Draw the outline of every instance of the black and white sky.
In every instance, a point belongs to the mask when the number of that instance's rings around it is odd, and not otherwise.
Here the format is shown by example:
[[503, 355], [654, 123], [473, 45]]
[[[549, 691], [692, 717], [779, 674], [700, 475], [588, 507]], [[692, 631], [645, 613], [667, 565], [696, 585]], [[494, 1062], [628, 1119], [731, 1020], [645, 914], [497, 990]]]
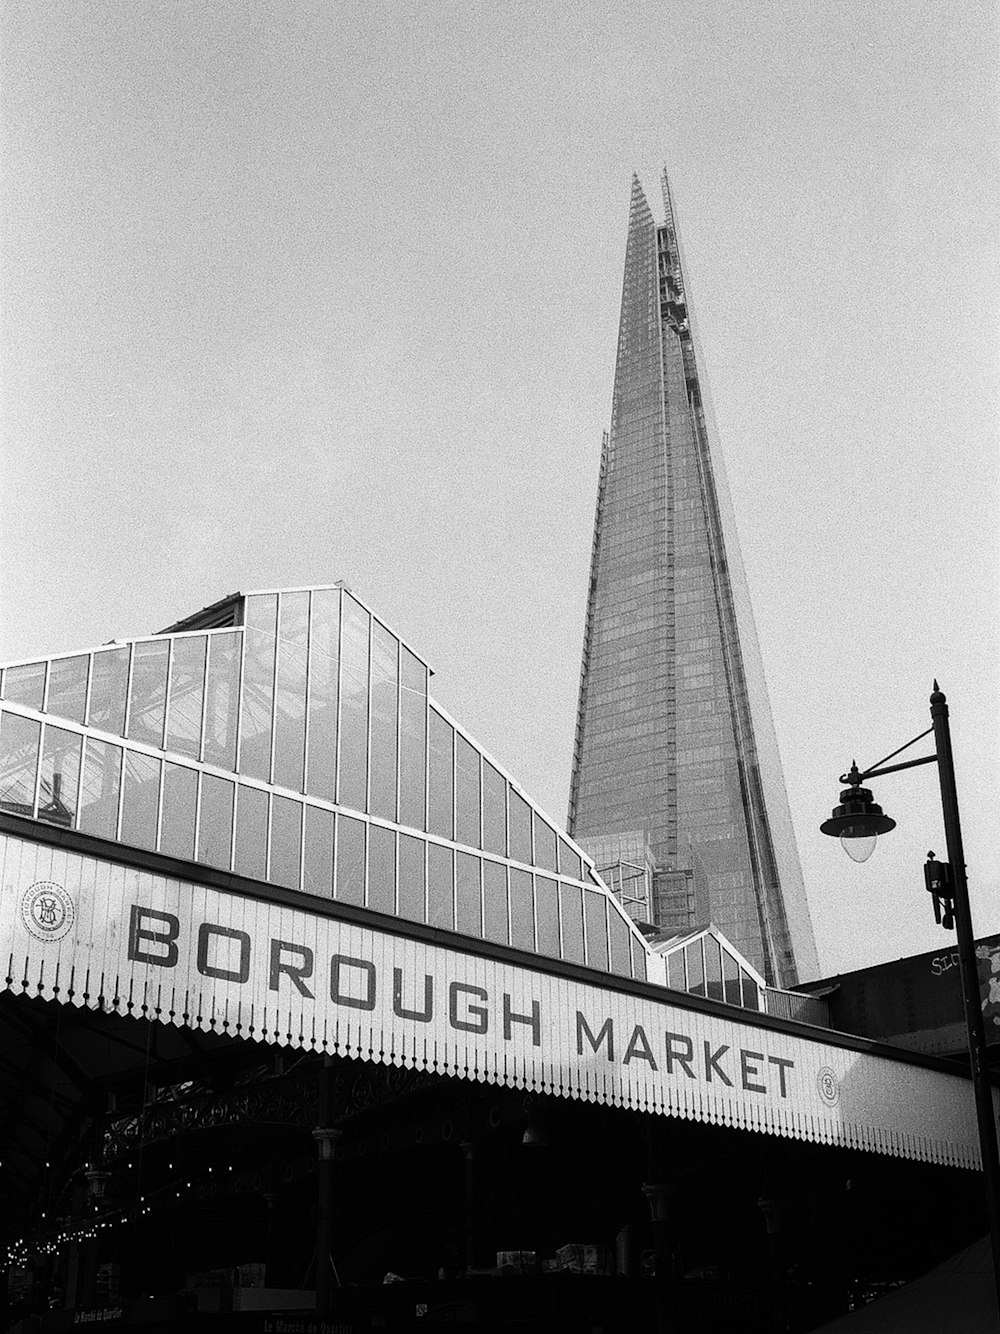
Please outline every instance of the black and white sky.
[[6, 0], [0, 16], [2, 95], [2, 542], [0, 660], [16, 660], [152, 631], [231, 591], [345, 581], [431, 661], [436, 696], [560, 822], [565, 814], [601, 431], [608, 425], [631, 171], [639, 171], [652, 201], [666, 161], [683, 227], [689, 281], [728, 472], [823, 972], [951, 944], [932, 922], [920, 868], [928, 847], [945, 856], [933, 769], [883, 779], [875, 794], [900, 826], [861, 869], [818, 833], [852, 757], [866, 765], [924, 730], [935, 675], [950, 699], [975, 922], [981, 934], [1000, 931], [997, 394], [997, 17], [989, 0], [511, 0]]

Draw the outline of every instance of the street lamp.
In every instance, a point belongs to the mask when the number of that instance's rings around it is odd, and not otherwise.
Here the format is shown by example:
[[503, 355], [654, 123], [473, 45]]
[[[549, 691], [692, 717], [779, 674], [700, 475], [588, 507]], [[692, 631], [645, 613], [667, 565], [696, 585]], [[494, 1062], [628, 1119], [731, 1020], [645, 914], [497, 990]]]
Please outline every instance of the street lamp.
[[892, 830], [897, 822], [884, 815], [881, 807], [873, 801], [871, 791], [861, 786], [862, 777], [869, 777], [870, 770], [863, 775], [857, 769], [856, 762], [852, 762], [851, 770], [839, 780], [850, 784], [841, 794], [841, 805], [835, 807], [830, 818], [821, 825], [821, 832], [839, 838], [846, 853], [856, 862], [865, 862], [874, 851], [877, 837]]
[[[821, 832], [838, 838], [854, 861], [865, 861], [875, 847], [876, 838], [894, 828], [896, 822], [886, 816], [862, 783], [873, 777], [932, 763], [938, 766], [948, 863], [938, 863], [930, 853], [925, 869], [927, 887], [934, 897], [936, 917], [946, 927], [956, 927], [961, 984], [991, 1239], [997, 1306], [1000, 1313], [1000, 1164], [991, 1084], [988, 1072], [974, 940], [963, 850], [946, 698], [935, 680], [930, 700], [932, 727], [864, 771], [858, 771], [856, 764], [839, 780], [849, 786], [841, 793], [841, 803], [821, 826]], [[895, 764], [885, 763], [933, 732], [935, 754]]]

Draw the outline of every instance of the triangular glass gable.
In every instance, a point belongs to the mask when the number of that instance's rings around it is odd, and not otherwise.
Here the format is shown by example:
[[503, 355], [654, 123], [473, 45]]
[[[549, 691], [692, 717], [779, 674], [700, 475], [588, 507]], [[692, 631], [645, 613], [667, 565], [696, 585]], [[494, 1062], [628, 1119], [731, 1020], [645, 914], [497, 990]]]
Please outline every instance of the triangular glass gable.
[[708, 997], [753, 1010], [764, 1010], [766, 1006], [766, 983], [762, 976], [715, 926], [710, 926], [652, 941], [652, 950], [664, 959], [666, 970], [666, 983], [672, 989]]
[[626, 976], [661, 976], [657, 958], [583, 853], [428, 695], [429, 667], [345, 587], [336, 586], [231, 596], [155, 635], [4, 668], [0, 680], [0, 809], [277, 885]]

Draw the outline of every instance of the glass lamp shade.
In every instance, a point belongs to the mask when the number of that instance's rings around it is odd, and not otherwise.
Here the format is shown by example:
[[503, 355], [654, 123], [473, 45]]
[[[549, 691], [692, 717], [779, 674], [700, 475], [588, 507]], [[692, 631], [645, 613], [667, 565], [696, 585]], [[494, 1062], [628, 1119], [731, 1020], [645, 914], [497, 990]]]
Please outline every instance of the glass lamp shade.
[[102, 1201], [105, 1197], [107, 1184], [110, 1179], [110, 1173], [99, 1170], [93, 1169], [85, 1173], [88, 1196], [93, 1201]]
[[549, 1139], [545, 1129], [536, 1123], [530, 1122], [523, 1133], [522, 1140], [522, 1147], [529, 1148], [548, 1147]]
[[867, 860], [874, 850], [877, 836], [892, 831], [896, 822], [884, 814], [881, 807], [872, 800], [872, 793], [858, 785], [854, 785], [841, 792], [841, 804], [834, 808], [830, 818], [821, 825], [821, 832], [840, 839], [842, 846], [852, 860], [859, 863]]
[[852, 836], [842, 833], [840, 837], [841, 844], [845, 852], [854, 862], [861, 863], [867, 861], [874, 851], [878, 835], [872, 834], [861, 837]]

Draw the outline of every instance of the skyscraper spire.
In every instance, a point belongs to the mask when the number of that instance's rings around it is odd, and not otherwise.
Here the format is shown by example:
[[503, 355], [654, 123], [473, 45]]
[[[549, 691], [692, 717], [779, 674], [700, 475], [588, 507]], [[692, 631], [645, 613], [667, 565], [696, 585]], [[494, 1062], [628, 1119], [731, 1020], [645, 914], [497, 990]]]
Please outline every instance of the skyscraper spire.
[[629, 911], [666, 931], [686, 930], [712, 921], [772, 983], [782, 985], [818, 971], [815, 951], [720, 459], [710, 438], [669, 184], [663, 171], [664, 222], [656, 224], [637, 175], [633, 176], [611, 426], [603, 444], [570, 800], [569, 829], [619, 884], [628, 886]]
[[666, 167], [661, 168], [661, 188], [664, 211], [664, 225], [668, 227], [673, 231], [677, 231], [674, 219], [673, 204]]

